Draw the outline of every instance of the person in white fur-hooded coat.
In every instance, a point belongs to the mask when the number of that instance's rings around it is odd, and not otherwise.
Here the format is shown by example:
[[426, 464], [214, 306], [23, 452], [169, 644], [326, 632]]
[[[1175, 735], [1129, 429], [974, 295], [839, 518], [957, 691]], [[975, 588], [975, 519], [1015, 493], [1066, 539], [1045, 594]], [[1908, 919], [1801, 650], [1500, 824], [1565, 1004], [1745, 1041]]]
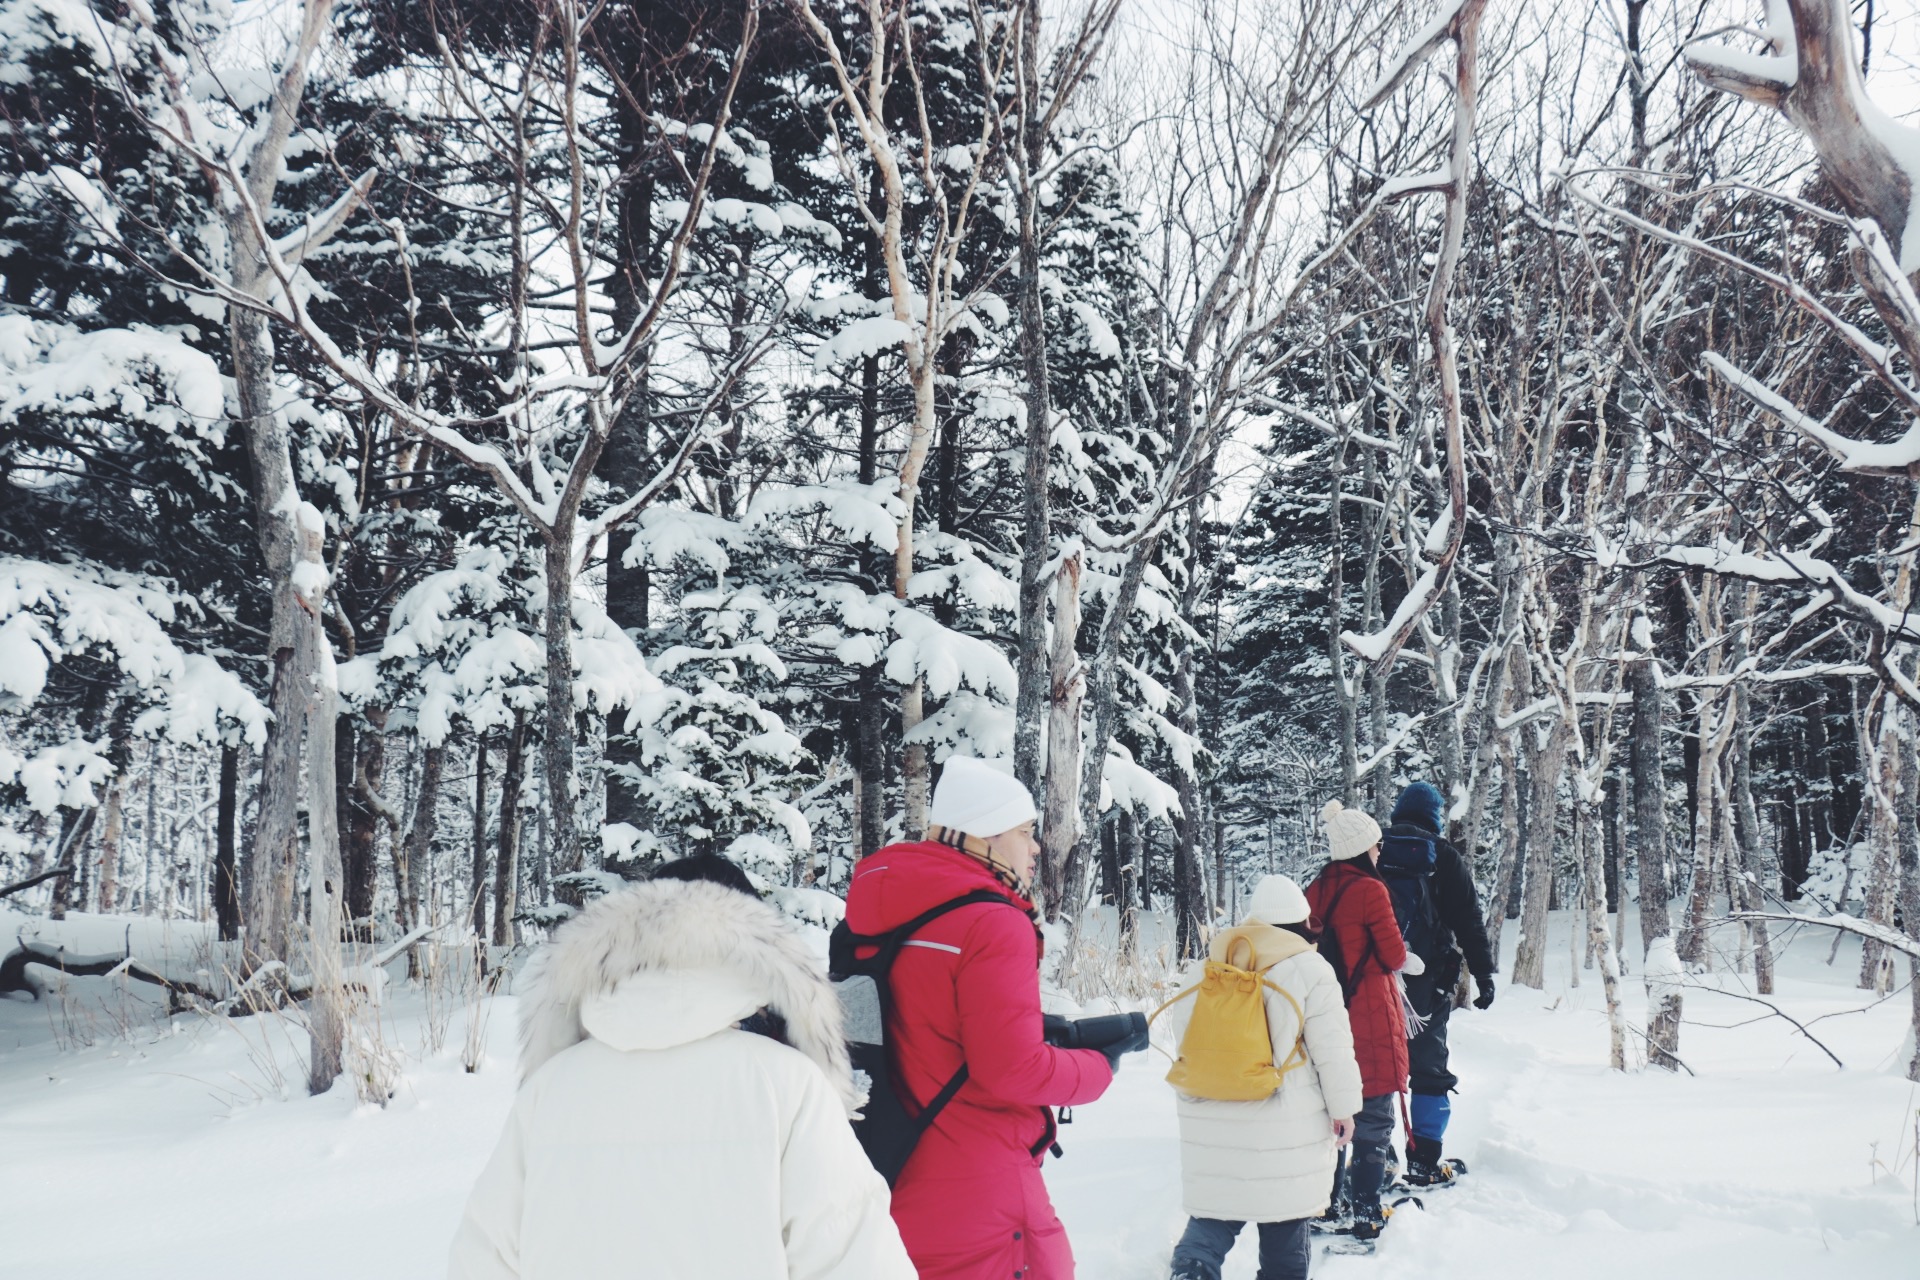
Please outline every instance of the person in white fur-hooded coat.
[[[847, 1120], [858, 1103], [836, 999], [820, 966], [794, 928], [760, 900], [717, 884], [666, 880], [640, 884], [591, 903], [535, 956], [521, 980], [521, 1087], [499, 1144], [472, 1192], [450, 1253], [451, 1280], [596, 1280], [600, 1277], [757, 1280], [913, 1280], [915, 1274], [889, 1214], [888, 1186], [870, 1165]], [[785, 1043], [737, 1027], [762, 1010], [784, 1022]]]
[[[1178, 1095], [1183, 1205], [1191, 1219], [1171, 1258], [1174, 1280], [1219, 1280], [1223, 1261], [1245, 1223], [1258, 1224], [1262, 1280], [1305, 1280], [1311, 1259], [1308, 1220], [1328, 1209], [1337, 1151], [1353, 1134], [1353, 1117], [1363, 1103], [1361, 1079], [1340, 984], [1330, 964], [1315, 950], [1307, 900], [1291, 878], [1269, 874], [1256, 885], [1242, 925], [1212, 938], [1209, 959], [1244, 963], [1243, 941], [1252, 948], [1254, 968], [1293, 997], [1298, 1006], [1268, 988], [1263, 1001], [1274, 1063], [1288, 1062], [1299, 1040], [1306, 1060], [1286, 1073], [1278, 1090], [1258, 1101], [1226, 1101]], [[1187, 998], [1167, 1010], [1176, 1037], [1184, 1036], [1194, 1001]], [[1182, 987], [1200, 981], [1196, 971]]]

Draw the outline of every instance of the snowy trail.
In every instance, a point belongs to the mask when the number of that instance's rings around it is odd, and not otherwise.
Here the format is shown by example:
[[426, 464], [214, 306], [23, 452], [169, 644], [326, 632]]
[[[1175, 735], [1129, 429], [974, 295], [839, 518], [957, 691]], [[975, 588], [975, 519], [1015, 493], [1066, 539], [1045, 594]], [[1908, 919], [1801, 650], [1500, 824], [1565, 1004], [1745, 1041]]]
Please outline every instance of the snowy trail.
[[[1564, 944], [1549, 959], [1547, 991], [1505, 988], [1488, 1012], [1460, 1011], [1450, 1025], [1455, 1069], [1462, 1078], [1447, 1148], [1474, 1170], [1465, 1182], [1398, 1213], [1375, 1258], [1321, 1257], [1313, 1273], [1328, 1280], [1470, 1276], [1477, 1280], [1619, 1280], [1619, 1276], [1916, 1280], [1920, 1275], [1920, 1203], [1914, 1196], [1914, 1131], [1920, 1088], [1901, 1078], [1895, 1059], [1908, 1006], [1904, 995], [1879, 1005], [1846, 984], [1859, 965], [1857, 949], [1826, 966], [1827, 937], [1797, 939], [1783, 960], [1779, 999], [1803, 1017], [1842, 1013], [1814, 1029], [1850, 1066], [1844, 1073], [1777, 1019], [1721, 1030], [1764, 1010], [1705, 991], [1689, 991], [1688, 1023], [1682, 1043], [1698, 1077], [1641, 1071], [1622, 1076], [1604, 1069], [1606, 1031], [1597, 976], [1572, 989]], [[1088, 1280], [1160, 1280], [1179, 1229], [1177, 1137], [1159, 1055], [1130, 1059], [1108, 1100], [1079, 1112], [1065, 1158], [1048, 1175]], [[1257, 1270], [1257, 1242], [1248, 1230], [1227, 1264], [1226, 1280], [1252, 1280]], [[1640, 1017], [1641, 992], [1629, 981], [1630, 1017]]]
[[[1682, 1051], [1699, 1076], [1607, 1072], [1597, 980], [1571, 989], [1563, 944], [1542, 993], [1504, 987], [1490, 1012], [1463, 1011], [1453, 1022], [1456, 1069], [1464, 1077], [1448, 1145], [1474, 1168], [1466, 1183], [1396, 1217], [1377, 1257], [1321, 1259], [1320, 1280], [1709, 1278], [1915, 1280], [1920, 1274], [1912, 1136], [1920, 1094], [1894, 1063], [1908, 1012], [1905, 995], [1879, 1004], [1850, 986], [1858, 951], [1826, 966], [1827, 938], [1800, 939], [1782, 963], [1781, 1000], [1803, 1018], [1829, 1014], [1814, 1030], [1849, 1066], [1842, 1072], [1777, 1018], [1753, 1023], [1754, 1005], [1691, 991]], [[297, 1043], [282, 1044], [278, 1058], [294, 1092], [288, 1101], [255, 1102], [251, 1089], [269, 1089], [262, 1054], [228, 1024], [176, 1019], [177, 1033], [156, 1038], [149, 1020], [128, 1040], [113, 1033], [111, 984], [87, 978], [100, 1002], [90, 1047], [61, 1051], [48, 1006], [0, 999], [0, 1276], [82, 1280], [354, 1277], [358, 1280], [413, 1280], [442, 1274], [444, 1251], [469, 1184], [492, 1146], [513, 1092], [513, 999], [495, 1001], [487, 1027], [491, 1058], [472, 1076], [459, 1063], [466, 1011], [454, 1010], [443, 1052], [411, 1066], [401, 1095], [385, 1110], [357, 1105], [345, 1084], [320, 1100], [298, 1095]], [[1107, 1099], [1079, 1110], [1062, 1135], [1068, 1154], [1047, 1172], [1086, 1280], [1160, 1280], [1181, 1225], [1176, 1125], [1162, 1058], [1131, 1057]], [[393, 1009], [396, 1040], [415, 1046], [421, 1009], [403, 992]], [[1227, 1280], [1252, 1280], [1257, 1266], [1251, 1231], [1228, 1263]]]

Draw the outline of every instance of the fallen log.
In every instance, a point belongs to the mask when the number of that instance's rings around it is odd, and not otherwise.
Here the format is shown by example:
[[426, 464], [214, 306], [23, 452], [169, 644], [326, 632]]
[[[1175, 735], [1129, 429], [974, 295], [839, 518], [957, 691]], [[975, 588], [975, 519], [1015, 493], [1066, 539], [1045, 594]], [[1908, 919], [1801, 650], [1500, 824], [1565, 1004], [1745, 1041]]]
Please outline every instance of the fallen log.
[[178, 1009], [184, 996], [211, 1003], [218, 999], [213, 993], [195, 983], [171, 979], [128, 954], [74, 954], [56, 946], [19, 939], [15, 950], [0, 961], [0, 994], [26, 990], [38, 1001], [45, 992], [27, 973], [28, 965], [40, 965], [73, 976], [105, 976], [120, 974], [167, 989], [171, 1005]]

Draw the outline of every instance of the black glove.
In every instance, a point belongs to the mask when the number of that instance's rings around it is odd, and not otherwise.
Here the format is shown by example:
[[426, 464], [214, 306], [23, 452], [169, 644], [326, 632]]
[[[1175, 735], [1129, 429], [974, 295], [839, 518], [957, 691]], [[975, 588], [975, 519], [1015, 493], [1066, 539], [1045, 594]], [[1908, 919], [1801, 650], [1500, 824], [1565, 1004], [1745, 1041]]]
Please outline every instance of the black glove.
[[1479, 991], [1477, 998], [1473, 1002], [1475, 1008], [1483, 1011], [1489, 1008], [1494, 1001], [1495, 995], [1495, 984], [1491, 974], [1474, 978]]
[[1126, 1054], [1149, 1048], [1149, 1031], [1144, 1025], [1123, 1039], [1102, 1047], [1102, 1052], [1107, 1058], [1114, 1073], [1118, 1073], [1121, 1057]]

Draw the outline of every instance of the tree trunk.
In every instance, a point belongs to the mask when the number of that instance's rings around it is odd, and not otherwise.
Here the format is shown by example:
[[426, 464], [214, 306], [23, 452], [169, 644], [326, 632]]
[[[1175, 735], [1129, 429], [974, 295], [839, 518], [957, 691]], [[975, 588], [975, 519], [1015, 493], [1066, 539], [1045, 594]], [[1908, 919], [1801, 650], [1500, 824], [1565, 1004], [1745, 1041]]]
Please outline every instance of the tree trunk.
[[[544, 625], [546, 668], [545, 736], [543, 740], [545, 788], [551, 810], [548, 855], [557, 875], [582, 870], [582, 844], [576, 816], [575, 727], [571, 634], [573, 512], [564, 512], [545, 548], [546, 599]], [[496, 895], [495, 935], [500, 935], [503, 900]], [[524, 738], [521, 715], [516, 713], [515, 732]], [[508, 810], [502, 807], [503, 832]]]
[[[299, 850], [297, 828], [301, 778], [302, 719], [314, 672], [296, 657], [295, 618], [293, 497], [297, 492], [292, 468], [289, 432], [273, 406], [273, 348], [264, 317], [236, 305], [228, 313], [236, 396], [251, 461], [251, 495], [257, 535], [265, 561], [272, 603], [268, 650], [273, 664], [267, 704], [271, 717], [263, 750], [253, 838], [248, 849], [248, 904], [244, 921], [247, 967], [288, 958]], [[234, 284], [246, 292], [265, 287], [257, 257], [261, 250], [244, 218], [234, 218]]]
[[407, 932], [425, 922], [423, 911], [423, 887], [429, 884], [433, 844], [436, 833], [438, 799], [444, 770], [445, 748], [444, 743], [423, 748], [421, 773], [410, 826], [404, 840], [396, 842], [396, 879], [400, 886], [400, 925]]
[[1655, 953], [1672, 948], [1666, 807], [1661, 752], [1662, 693], [1659, 689], [1647, 614], [1638, 611], [1632, 625], [1645, 641], [1634, 646], [1641, 651], [1628, 666], [1627, 681], [1633, 695], [1630, 746], [1634, 825], [1638, 851], [1641, 933], [1647, 961], [1643, 966], [1649, 1012], [1647, 1037], [1649, 1061], [1672, 1071], [1676, 1066], [1683, 993], [1671, 983], [1671, 967]]
[[355, 879], [359, 870], [354, 864], [358, 831], [366, 816], [354, 794], [354, 776], [357, 763], [358, 742], [354, 724], [350, 716], [343, 714], [337, 718], [334, 728], [331, 767], [333, 778], [333, 802], [341, 839], [343, 894], [346, 926], [350, 934], [359, 918], [353, 914], [353, 905], [356, 889]]
[[1508, 914], [1508, 904], [1523, 845], [1521, 802], [1521, 783], [1516, 752], [1510, 740], [1500, 747], [1501, 766], [1500, 851], [1485, 913], [1485, 925], [1496, 964], [1499, 959], [1501, 936]]
[[366, 729], [355, 736], [349, 794], [352, 800], [345, 811], [352, 815], [350, 838], [345, 850], [346, 908], [351, 924], [373, 920], [378, 879], [378, 840], [384, 818], [380, 809], [385, 781], [385, 726], [389, 715], [385, 707], [370, 707], [365, 711]]
[[1708, 926], [1713, 910], [1715, 877], [1721, 874], [1724, 856], [1719, 773], [1730, 723], [1731, 709], [1723, 710], [1719, 719], [1710, 719], [1711, 708], [1719, 700], [1703, 693], [1701, 698], [1696, 739], [1693, 830], [1694, 862], [1688, 898], [1686, 920], [1677, 945], [1681, 958], [1692, 965], [1704, 965], [1708, 959]]
[[[1908, 750], [1906, 779], [1907, 787], [1903, 797], [1903, 809], [1906, 813], [1900, 855], [1902, 911], [1907, 936], [1920, 942], [1920, 833], [1915, 826], [1916, 810], [1920, 810], [1920, 788], [1912, 752]], [[1911, 1010], [1910, 1025], [1916, 1051], [1906, 1068], [1907, 1079], [1920, 1083], [1920, 956], [1912, 956], [1908, 964]]]
[[98, 814], [97, 806], [83, 809], [63, 809], [52, 866], [67, 873], [53, 881], [49, 918], [53, 920], [64, 920], [73, 903], [72, 884], [80, 850], [84, 845]]
[[124, 823], [125, 771], [124, 763], [110, 784], [104, 807], [104, 819], [102, 823], [97, 877], [98, 909], [102, 915], [114, 912]]
[[1836, 830], [1833, 808], [1833, 789], [1829, 772], [1831, 768], [1827, 727], [1828, 693], [1824, 682], [1816, 682], [1803, 715], [1806, 772], [1802, 775], [1809, 799], [1808, 847], [1813, 856], [1834, 845], [1841, 832]]
[[877, 665], [861, 670], [857, 686], [862, 695], [856, 713], [857, 761], [860, 784], [857, 830], [862, 858], [887, 844], [886, 815], [887, 782], [886, 727], [888, 710], [881, 668]]
[[488, 750], [484, 733], [478, 733], [475, 738], [471, 849], [469, 914], [476, 943], [484, 946], [487, 936], [486, 887], [490, 862], [486, 838], [487, 824], [487, 784]]
[[[1492, 776], [1502, 743], [1510, 740], [1510, 735], [1498, 731], [1497, 724], [1515, 662], [1524, 660], [1520, 646], [1513, 642], [1519, 624], [1519, 595], [1512, 570], [1500, 574], [1501, 619], [1492, 644], [1502, 648], [1492, 657], [1471, 739], [1475, 744], [1469, 771], [1467, 814], [1455, 845], [1471, 859], [1483, 838], [1487, 806], [1492, 794]], [[1496, 550], [1496, 564], [1511, 561], [1511, 536], [1502, 534], [1496, 544], [1507, 550]]]
[[[1766, 909], [1762, 888], [1761, 843], [1760, 827], [1752, 787], [1753, 717], [1752, 694], [1744, 682], [1734, 689], [1732, 756], [1730, 772], [1730, 814], [1740, 885], [1739, 906], [1749, 913]], [[1767, 921], [1754, 919], [1747, 924], [1757, 993], [1770, 996], [1774, 989], [1774, 964]], [[1736, 668], [1746, 660], [1749, 634], [1757, 606], [1758, 588], [1750, 583], [1745, 590], [1742, 606], [1735, 620], [1736, 640], [1733, 657]]]
[[[1049, 467], [1051, 440], [1050, 395], [1040, 241], [1040, 169], [1044, 163], [1045, 130], [1040, 96], [1041, 60], [1041, 5], [1035, 0], [1020, 7], [1021, 136], [1016, 149], [1019, 252], [1019, 347], [1025, 386], [1026, 427], [1023, 466], [1021, 550], [1014, 765], [1016, 777], [1031, 791], [1037, 789], [1041, 771], [1039, 733], [1041, 700], [1046, 694], [1046, 568], [1051, 552]], [[1057, 670], [1051, 682], [1057, 707], [1059, 680]]]
[[[655, 180], [646, 154], [653, 126], [643, 115], [643, 105], [651, 101], [648, 60], [642, 57], [631, 70], [630, 91], [612, 95], [622, 176], [615, 192], [616, 259], [608, 287], [613, 332], [626, 333], [641, 315], [645, 300], [651, 297], [648, 263], [653, 252], [652, 227]], [[650, 363], [643, 365], [636, 386], [609, 436], [599, 467], [614, 493], [632, 493], [644, 485], [651, 444]], [[644, 562], [630, 568], [624, 563], [635, 534], [631, 522], [614, 529], [607, 538], [606, 608], [609, 619], [638, 642], [650, 626], [650, 570]], [[634, 781], [642, 767], [638, 744], [625, 732], [630, 711], [621, 708], [608, 716], [606, 752], [606, 822], [641, 826], [645, 821], [644, 807]]]
[[[1870, 737], [1862, 735], [1867, 751], [1867, 782], [1869, 869], [1864, 898], [1864, 917], [1869, 923], [1891, 928], [1898, 891], [1898, 861], [1901, 842], [1898, 802], [1900, 788], [1902, 744], [1899, 723], [1904, 713], [1889, 695], [1882, 699], [1879, 730]], [[1877, 939], [1863, 939], [1859, 988], [1885, 994], [1893, 988], [1894, 972], [1892, 956]]]
[[496, 858], [492, 941], [497, 946], [509, 946], [514, 940], [513, 918], [515, 913], [520, 871], [521, 831], [523, 824], [520, 794], [523, 782], [526, 735], [526, 713], [516, 709], [507, 745], [502, 785], [498, 853]]
[[1080, 610], [1081, 555], [1077, 552], [1065, 558], [1055, 578], [1053, 629], [1050, 663], [1050, 700], [1046, 762], [1044, 819], [1042, 837], [1046, 910], [1050, 919], [1057, 919], [1064, 909], [1077, 919], [1084, 895], [1082, 880], [1085, 839], [1098, 831], [1098, 825], [1083, 833], [1076, 830], [1080, 807], [1078, 790], [1081, 767], [1081, 717], [1086, 678], [1076, 650]]
[[1575, 796], [1575, 837], [1584, 871], [1588, 942], [1589, 953], [1597, 958], [1602, 978], [1610, 1035], [1610, 1066], [1615, 1070], [1626, 1070], [1626, 1027], [1620, 999], [1620, 970], [1609, 925], [1604, 894], [1598, 890], [1604, 875], [1604, 832], [1600, 813]]
[[[1564, 720], [1557, 720], [1529, 764], [1531, 788], [1524, 891], [1519, 938], [1512, 980], [1514, 984], [1544, 990], [1544, 962], [1547, 946], [1548, 905], [1554, 877], [1558, 794], [1573, 730]], [[1522, 731], [1523, 739], [1534, 732], [1528, 729]]]
[[1104, 779], [1104, 767], [1110, 751], [1117, 708], [1116, 676], [1128, 618], [1132, 614], [1158, 535], [1150, 535], [1134, 545], [1120, 575], [1118, 588], [1110, 598], [1091, 653], [1084, 660], [1091, 709], [1085, 714], [1088, 727], [1080, 792], [1081, 828], [1090, 831], [1099, 821], [1098, 803]]
[[1358, 743], [1358, 710], [1354, 681], [1348, 677], [1346, 651], [1340, 637], [1344, 629], [1344, 578], [1343, 481], [1346, 451], [1346, 441], [1336, 439], [1331, 460], [1329, 506], [1330, 543], [1327, 616], [1329, 661], [1339, 720], [1342, 804], [1351, 808], [1357, 804]]
[[216, 853], [212, 876], [212, 893], [218, 938], [222, 941], [234, 941], [240, 938], [240, 897], [237, 879], [235, 838], [238, 806], [239, 746], [226, 742], [221, 749], [216, 825]]
[[[885, 739], [887, 714], [882, 668], [877, 664], [861, 669], [856, 682], [857, 706], [854, 713], [856, 740], [855, 766], [859, 777], [859, 807], [855, 820], [861, 858], [886, 845], [887, 756]], [[862, 485], [874, 484], [878, 476], [879, 414], [879, 360], [875, 354], [862, 359], [859, 409], [858, 472]], [[873, 290], [879, 287], [879, 265], [869, 244], [868, 284]], [[884, 572], [869, 553], [865, 567], [877, 584]]]
[[309, 892], [309, 946], [311, 954], [312, 992], [307, 1010], [310, 1045], [308, 1088], [313, 1095], [327, 1092], [340, 1072], [345, 1028], [345, 1001], [341, 978], [341, 932], [343, 920], [343, 887], [337, 805], [327, 769], [313, 766], [333, 759], [337, 692], [333, 663], [319, 617], [324, 606], [326, 574], [321, 550], [324, 525], [317, 510], [303, 503], [299, 510], [299, 562], [294, 575], [303, 615], [295, 619], [295, 661], [297, 668], [310, 673], [303, 719], [308, 738]]
[[1125, 856], [1133, 869], [1133, 881], [1137, 892], [1134, 901], [1141, 912], [1149, 912], [1153, 909], [1149, 871], [1148, 847], [1137, 817], [1131, 808], [1123, 808], [1121, 815], [1121, 837]]
[[1617, 769], [1613, 773], [1608, 790], [1606, 821], [1607, 852], [1616, 889], [1613, 906], [1615, 916], [1614, 933], [1615, 949], [1623, 974], [1627, 972], [1626, 947], [1626, 916], [1630, 867], [1626, 836], [1627, 776]]
[[[1177, 956], [1184, 960], [1197, 955], [1207, 923], [1202, 872], [1199, 860], [1199, 845], [1204, 817], [1202, 799], [1196, 780], [1185, 770], [1176, 770], [1175, 785], [1181, 810], [1174, 823], [1174, 880]], [[1181, 728], [1191, 731], [1195, 713], [1192, 645], [1183, 644], [1173, 670], [1173, 691], [1179, 707]]]

